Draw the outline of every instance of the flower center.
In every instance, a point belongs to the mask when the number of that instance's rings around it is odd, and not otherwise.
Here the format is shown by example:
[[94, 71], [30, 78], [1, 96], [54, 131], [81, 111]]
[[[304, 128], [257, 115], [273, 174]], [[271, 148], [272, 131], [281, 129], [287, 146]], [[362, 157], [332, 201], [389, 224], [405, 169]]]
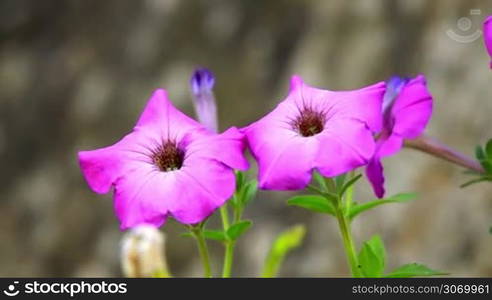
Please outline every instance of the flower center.
[[182, 167], [184, 159], [184, 151], [177, 146], [176, 142], [168, 141], [155, 149], [152, 154], [152, 160], [154, 164], [158, 167], [160, 171], [164, 172], [168, 172], [180, 169]]
[[311, 108], [304, 108], [300, 113], [298, 117], [294, 120], [293, 125], [294, 129], [299, 132], [302, 136], [306, 137], [313, 136], [319, 133], [323, 130], [326, 118], [324, 113], [315, 110]]

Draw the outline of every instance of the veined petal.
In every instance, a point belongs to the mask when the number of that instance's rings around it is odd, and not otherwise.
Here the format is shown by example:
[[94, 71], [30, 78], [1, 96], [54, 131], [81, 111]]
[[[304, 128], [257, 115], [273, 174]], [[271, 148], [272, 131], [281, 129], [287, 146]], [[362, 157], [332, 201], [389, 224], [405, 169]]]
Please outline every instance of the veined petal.
[[426, 86], [425, 76], [419, 75], [408, 83], [401, 91], [391, 110], [391, 114], [393, 121], [393, 127], [391, 131], [405, 138], [416, 138], [422, 133], [430, 119], [432, 112], [432, 97]]
[[264, 144], [255, 155], [258, 159], [259, 169], [259, 184], [260, 188], [270, 190], [296, 190], [304, 188], [308, 185], [311, 179], [315, 156], [318, 150], [319, 146], [318, 140], [313, 137], [305, 137], [295, 136], [286, 141], [277, 141], [277, 143], [269, 143], [269, 145]]
[[120, 226], [122, 230], [142, 224], [151, 224], [158, 227], [165, 222], [168, 211], [169, 204], [173, 198], [173, 194], [176, 194], [175, 185], [177, 172], [161, 172], [150, 166], [138, 169], [128, 173], [117, 180], [115, 184], [114, 203], [116, 213], [120, 221]]
[[383, 97], [386, 89], [386, 82], [380, 82], [360, 89], [348, 91], [331, 91], [312, 87], [304, 83], [299, 76], [293, 76], [291, 82], [290, 93], [285, 102], [293, 102], [295, 107], [299, 107], [308, 106], [325, 112], [328, 119], [336, 118], [337, 119], [355, 119], [364, 123], [374, 132], [380, 131], [382, 126], [382, 114], [381, 109]]
[[232, 168], [244, 171], [249, 168], [249, 164], [244, 155], [244, 153], [246, 146], [246, 139], [243, 133], [236, 128], [234, 126], [221, 134], [214, 134], [208, 131], [202, 130], [195, 130], [187, 135], [184, 142], [187, 146], [187, 157], [191, 156], [216, 160]]
[[374, 154], [375, 146], [374, 138], [371, 133], [367, 128], [365, 124], [356, 120], [337, 120], [329, 123], [324, 131], [320, 134], [315, 136], [320, 141], [320, 147], [316, 159], [315, 164], [320, 173], [327, 177], [331, 177], [336, 176], [366, 164]]
[[169, 196], [169, 210], [172, 216], [180, 222], [184, 224], [195, 224], [202, 221], [209, 216], [219, 207], [225, 203], [233, 194], [235, 190], [235, 175], [232, 169], [221, 163], [215, 160], [196, 157], [190, 157], [187, 161], [189, 164], [180, 169], [174, 187], [173, 191]]
[[249, 147], [259, 166], [259, 184], [260, 188], [270, 190], [295, 190], [304, 188], [310, 181], [314, 160], [318, 147], [318, 141], [313, 137], [303, 137], [293, 129], [289, 116], [295, 116], [299, 110], [292, 103], [286, 102], [282, 102], [271, 112], [265, 117], [245, 128], [243, 130], [247, 137]]
[[380, 158], [390, 156], [398, 152], [403, 146], [403, 137], [396, 133], [392, 133], [389, 137], [379, 139], [376, 143], [376, 151], [375, 155], [376, 155]]
[[78, 156], [79, 164], [85, 179], [92, 190], [98, 193], [103, 194], [109, 192], [112, 185], [121, 175], [151, 163], [149, 156], [151, 146], [155, 143], [150, 135], [130, 133], [121, 140], [115, 144], [107, 147], [89, 151], [79, 151]]
[[153, 94], [149, 100], [135, 127], [135, 130], [143, 130], [153, 132], [154, 134], [162, 139], [166, 139], [181, 140], [185, 134], [191, 130], [204, 128], [204, 126], [176, 109], [168, 99], [166, 90], [158, 89]]

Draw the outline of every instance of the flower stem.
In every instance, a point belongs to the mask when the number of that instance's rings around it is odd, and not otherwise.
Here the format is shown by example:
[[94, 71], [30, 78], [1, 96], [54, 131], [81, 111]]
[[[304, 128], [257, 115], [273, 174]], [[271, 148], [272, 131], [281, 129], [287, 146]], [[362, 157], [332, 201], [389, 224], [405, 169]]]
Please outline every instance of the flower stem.
[[419, 150], [448, 161], [469, 169], [480, 173], [484, 173], [484, 170], [480, 164], [475, 160], [470, 158], [465, 155], [454, 150], [440, 142], [427, 136], [423, 135], [419, 137], [414, 139], [408, 139], [404, 141], [404, 145], [407, 147]]
[[235, 245], [235, 241], [230, 240], [230, 241], [225, 242], [225, 252], [223, 270], [222, 277], [224, 278], [228, 278], [232, 275], [231, 274], [233, 259], [234, 249]]
[[[225, 250], [222, 277], [225, 278], [229, 278], [231, 275], [234, 251], [235, 241], [228, 239], [224, 242]], [[229, 228], [230, 224], [229, 223], [229, 213], [227, 207], [227, 203], [220, 207], [220, 213], [224, 231], [226, 233]]]
[[347, 217], [338, 209], [337, 214], [337, 218], [339, 226], [340, 231], [342, 238], [347, 259], [353, 277], [360, 277], [358, 259], [356, 251], [351, 233], [350, 223]]
[[192, 233], [195, 238], [197, 242], [199, 252], [203, 267], [204, 271], [204, 277], [207, 278], [211, 278], [211, 270], [210, 263], [209, 254], [205, 239], [203, 235], [203, 230], [202, 226], [197, 226], [192, 228]]
[[[361, 277], [359, 269], [359, 265], [358, 258], [355, 245], [353, 239], [351, 231], [350, 220], [345, 213], [349, 211], [352, 204], [353, 198], [353, 184], [345, 191], [344, 195], [338, 195], [337, 200], [335, 207], [336, 213], [336, 217], [338, 222], [339, 228], [343, 243], [345, 252], [350, 269], [353, 277]], [[354, 178], [354, 173], [353, 171], [349, 173], [349, 178]], [[336, 188], [333, 188], [332, 192], [336, 192]]]
[[227, 208], [227, 203], [224, 204], [224, 205], [220, 207], [220, 213], [223, 226], [225, 232], [226, 231], [227, 231], [229, 227], [229, 216]]

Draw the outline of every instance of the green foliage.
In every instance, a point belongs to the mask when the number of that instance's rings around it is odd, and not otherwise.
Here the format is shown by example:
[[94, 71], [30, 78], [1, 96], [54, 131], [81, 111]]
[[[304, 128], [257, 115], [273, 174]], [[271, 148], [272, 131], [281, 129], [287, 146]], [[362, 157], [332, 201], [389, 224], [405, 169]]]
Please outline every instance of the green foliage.
[[[219, 241], [223, 241], [227, 240], [227, 238], [223, 231], [219, 230], [203, 230], [203, 234], [204, 238]], [[193, 237], [193, 234], [190, 232], [185, 232], [187, 233], [182, 233], [181, 236], [186, 237]]]
[[410, 201], [416, 198], [417, 195], [413, 193], [401, 193], [382, 199], [378, 199], [371, 201], [359, 204], [355, 204], [351, 206], [348, 213], [348, 217], [351, 219], [355, 218], [359, 214], [363, 212], [383, 204], [392, 203], [402, 203]]
[[364, 277], [381, 277], [383, 273], [385, 268], [386, 254], [385, 250], [384, 245], [380, 237], [376, 235], [372, 237], [368, 242], [364, 242], [358, 256], [359, 263], [359, 267]]
[[256, 179], [251, 180], [247, 182], [245, 175], [241, 172], [236, 172], [236, 191], [233, 197], [230, 201], [234, 208], [242, 211], [246, 205], [250, 203], [255, 197], [257, 193], [257, 183]]
[[384, 277], [397, 278], [420, 277], [431, 276], [442, 275], [446, 275], [450, 273], [434, 270], [422, 264], [414, 263], [406, 264], [396, 269]]
[[492, 181], [492, 139], [490, 139], [484, 147], [477, 145], [475, 151], [475, 155], [480, 164], [484, 170], [484, 173], [474, 172], [470, 173], [476, 176], [476, 177], [461, 185], [462, 188], [466, 187], [473, 184], [485, 181]]
[[290, 228], [283, 232], [276, 238], [272, 244], [271, 248], [266, 258], [265, 263], [262, 274], [262, 278], [263, 277], [271, 278], [276, 276], [281, 265], [284, 260], [285, 256], [292, 250], [300, 246], [306, 233], [306, 228], [302, 225], [297, 225]]
[[347, 190], [349, 188], [357, 182], [362, 176], [360, 173], [352, 178], [344, 184], [343, 185], [340, 189], [339, 194], [341, 196], [343, 196]]
[[441, 275], [449, 274], [444, 272], [434, 270], [422, 264], [413, 263], [404, 265], [387, 274], [384, 274], [386, 262], [386, 253], [384, 243], [378, 235], [372, 237], [369, 241], [363, 243], [363, 245], [358, 255], [359, 267], [364, 277], [397, 277], [401, 278], [414, 277], [419, 277]]
[[243, 220], [234, 224], [229, 227], [226, 233], [227, 238], [233, 240], [235, 240], [249, 229], [252, 224], [252, 221], [248, 220]]
[[314, 212], [330, 214], [331, 215], [335, 215], [335, 209], [332, 203], [322, 196], [316, 195], [298, 195], [300, 196], [295, 196], [287, 200], [288, 205], [297, 206], [307, 209]]

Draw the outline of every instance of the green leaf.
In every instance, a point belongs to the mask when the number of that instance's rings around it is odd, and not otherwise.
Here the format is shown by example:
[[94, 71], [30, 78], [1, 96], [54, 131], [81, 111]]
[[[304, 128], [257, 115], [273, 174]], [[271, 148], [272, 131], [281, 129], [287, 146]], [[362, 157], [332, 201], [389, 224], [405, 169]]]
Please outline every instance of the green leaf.
[[243, 172], [239, 171], [236, 171], [236, 190], [240, 190], [241, 189], [243, 185], [245, 180], [245, 176], [244, 176]]
[[492, 234], [492, 225], [489, 229], [489, 234]]
[[[220, 230], [204, 230], [203, 233], [204, 238], [219, 241], [223, 241], [227, 240], [227, 238], [224, 232]], [[187, 232], [180, 235], [183, 237], [193, 237], [193, 235], [191, 232]]]
[[227, 240], [227, 238], [224, 232], [225, 231], [217, 230], [205, 230], [204, 229], [203, 234], [206, 239], [209, 239], [219, 241], [223, 241]]
[[350, 219], [352, 219], [359, 214], [365, 211], [380, 205], [390, 203], [401, 203], [410, 201], [414, 199], [417, 195], [413, 193], [401, 193], [387, 198], [374, 200], [372, 201], [354, 205], [351, 207], [348, 215]]
[[246, 206], [251, 200], [255, 198], [257, 191], [258, 187], [257, 186], [257, 181], [255, 180], [251, 180], [251, 181], [244, 185], [242, 193], [242, 202], [243, 206]]
[[252, 225], [252, 221], [247, 220], [243, 220], [236, 223], [229, 227], [227, 231], [227, 237], [232, 240], [235, 240], [245, 232]]
[[446, 275], [450, 273], [448, 273], [431, 269], [425, 265], [416, 263], [410, 263], [412, 264], [407, 264], [400, 267], [388, 274], [384, 277], [397, 278], [418, 277], [429, 276], [442, 275]]
[[298, 195], [300, 196], [295, 196], [287, 200], [287, 204], [301, 207], [309, 210], [315, 212], [324, 213], [329, 214], [334, 216], [336, 215], [335, 210], [332, 203], [323, 197], [316, 195]]
[[492, 139], [488, 139], [490, 140], [486, 143], [485, 149], [486, 155], [487, 156], [489, 161], [492, 161]]
[[314, 173], [313, 171], [313, 176], [315, 180], [321, 188], [322, 191], [327, 191], [328, 189], [328, 187], [326, 183], [325, 179], [322, 175], [315, 171]]
[[345, 181], [347, 174], [348, 173], [345, 173], [340, 175], [336, 177], [335, 178], [335, 183], [336, 189], [337, 191], [341, 191], [345, 182]]
[[297, 225], [288, 229], [280, 234], [274, 241], [266, 258], [265, 263], [262, 274], [262, 278], [263, 277], [271, 278], [276, 276], [281, 265], [286, 255], [292, 250], [300, 246], [306, 233], [306, 228], [302, 225]]
[[364, 243], [358, 256], [359, 260], [359, 264], [364, 277], [381, 277], [384, 271], [386, 258], [386, 254], [385, 250], [384, 245], [380, 237], [376, 235], [372, 237], [369, 241], [365, 242]]
[[492, 162], [490, 161], [484, 160], [479, 162], [481, 163], [481, 164], [484, 169], [485, 169], [486, 173], [491, 174], [492, 174]]
[[362, 174], [358, 174], [352, 178], [346, 183], [344, 184], [339, 193], [342, 197], [343, 196], [347, 189], [351, 186], [362, 177]]
[[486, 160], [486, 156], [484, 152], [484, 151], [480, 145], [477, 145], [475, 149], [475, 155], [476, 157], [479, 161]]

